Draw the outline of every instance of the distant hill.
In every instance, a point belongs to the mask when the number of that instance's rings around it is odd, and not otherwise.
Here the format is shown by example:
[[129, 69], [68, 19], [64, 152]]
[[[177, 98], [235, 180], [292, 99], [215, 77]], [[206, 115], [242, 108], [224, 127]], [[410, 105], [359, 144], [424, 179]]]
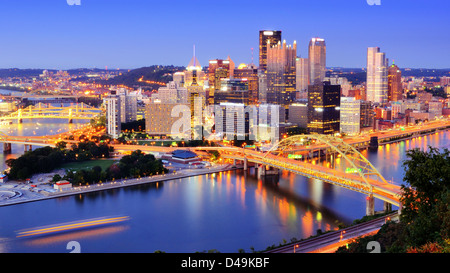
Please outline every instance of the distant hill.
[[[326, 75], [327, 77], [331, 75], [348, 78], [347, 79], [354, 85], [360, 84], [366, 81], [366, 70], [361, 68], [327, 68], [332, 71], [327, 71]], [[399, 67], [402, 73], [402, 76], [409, 77], [421, 77], [436, 78], [435, 81], [439, 81], [439, 78], [443, 76], [450, 76], [450, 69], [438, 69], [416, 68], [403, 68]]]
[[[37, 77], [42, 74], [44, 70], [46, 70], [52, 73], [56, 73], [60, 70], [52, 69], [25, 69], [13, 68], [9, 68], [7, 69], [0, 69], [0, 78], [17, 77]], [[79, 69], [75, 69], [63, 70], [68, 72], [68, 74], [73, 75], [82, 75], [88, 73], [92, 73], [103, 72], [107, 71], [105, 69], [91, 68], [77, 68]], [[119, 72], [128, 71], [126, 70], [119, 70]]]
[[10, 68], [8, 69], [0, 69], [0, 78], [19, 77], [38, 77], [43, 71], [43, 69], [22, 69], [14, 68]]
[[156, 90], [173, 79], [173, 73], [180, 71], [184, 71], [186, 67], [172, 66], [168, 66], [154, 65], [152, 66], [139, 68], [137, 69], [131, 70], [113, 78], [104, 81], [105, 84], [116, 85], [123, 85], [134, 88], [138, 87], [142, 87], [144, 89], [151, 90], [155, 89]]

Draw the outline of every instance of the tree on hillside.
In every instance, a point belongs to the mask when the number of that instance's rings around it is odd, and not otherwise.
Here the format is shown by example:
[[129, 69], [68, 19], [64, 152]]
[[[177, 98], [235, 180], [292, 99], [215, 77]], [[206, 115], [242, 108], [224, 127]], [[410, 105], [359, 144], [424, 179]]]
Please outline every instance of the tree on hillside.
[[405, 185], [402, 186], [402, 206], [401, 221], [407, 224], [408, 243], [412, 246], [420, 246], [428, 242], [432, 242], [443, 239], [443, 236], [449, 237], [450, 229], [450, 154], [448, 149], [444, 149], [441, 153], [437, 148], [429, 147], [429, 151], [422, 151], [418, 149], [411, 150], [407, 152], [408, 159], [403, 164], [406, 171], [404, 178]]
[[420, 149], [408, 150], [407, 159], [403, 163], [405, 170], [404, 180], [405, 184], [401, 187], [402, 195], [401, 199], [402, 207], [399, 223], [391, 222], [383, 226], [377, 234], [367, 237], [349, 245], [348, 249], [344, 247], [339, 248], [337, 252], [348, 252], [353, 253], [362, 252], [367, 253], [367, 242], [376, 241], [380, 243], [382, 251], [394, 253], [405, 252], [415, 253], [432, 252], [450, 252], [450, 153], [447, 148], [440, 152], [438, 148], [429, 147], [428, 151], [421, 151]]

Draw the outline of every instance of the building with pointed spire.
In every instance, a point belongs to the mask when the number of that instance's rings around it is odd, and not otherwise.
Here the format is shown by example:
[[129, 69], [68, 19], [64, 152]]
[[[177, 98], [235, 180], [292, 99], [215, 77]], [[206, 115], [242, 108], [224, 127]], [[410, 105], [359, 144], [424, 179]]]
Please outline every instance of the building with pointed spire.
[[203, 86], [204, 84], [205, 73], [202, 71], [202, 67], [199, 62], [195, 54], [195, 44], [194, 47], [193, 56], [186, 69], [184, 76], [184, 82], [185, 86]]

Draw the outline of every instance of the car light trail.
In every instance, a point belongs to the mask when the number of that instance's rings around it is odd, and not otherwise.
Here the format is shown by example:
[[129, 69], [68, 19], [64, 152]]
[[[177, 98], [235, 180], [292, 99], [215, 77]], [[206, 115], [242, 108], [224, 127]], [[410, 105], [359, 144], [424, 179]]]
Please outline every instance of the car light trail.
[[21, 237], [38, 235], [57, 232], [77, 229], [81, 228], [92, 227], [96, 226], [109, 224], [126, 221], [130, 219], [128, 216], [122, 216], [120, 217], [113, 217], [105, 218], [107, 217], [89, 219], [80, 221], [66, 223], [55, 225], [40, 227], [35, 229], [18, 232], [17, 237]]

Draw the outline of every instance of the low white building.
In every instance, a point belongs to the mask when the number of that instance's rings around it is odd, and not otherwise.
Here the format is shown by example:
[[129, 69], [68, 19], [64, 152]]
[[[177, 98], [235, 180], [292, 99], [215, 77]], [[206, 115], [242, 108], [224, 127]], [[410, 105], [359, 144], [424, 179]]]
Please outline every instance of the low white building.
[[72, 188], [72, 184], [68, 181], [64, 180], [60, 181], [59, 181], [54, 184], [54, 189], [61, 191], [68, 189], [71, 189]]

